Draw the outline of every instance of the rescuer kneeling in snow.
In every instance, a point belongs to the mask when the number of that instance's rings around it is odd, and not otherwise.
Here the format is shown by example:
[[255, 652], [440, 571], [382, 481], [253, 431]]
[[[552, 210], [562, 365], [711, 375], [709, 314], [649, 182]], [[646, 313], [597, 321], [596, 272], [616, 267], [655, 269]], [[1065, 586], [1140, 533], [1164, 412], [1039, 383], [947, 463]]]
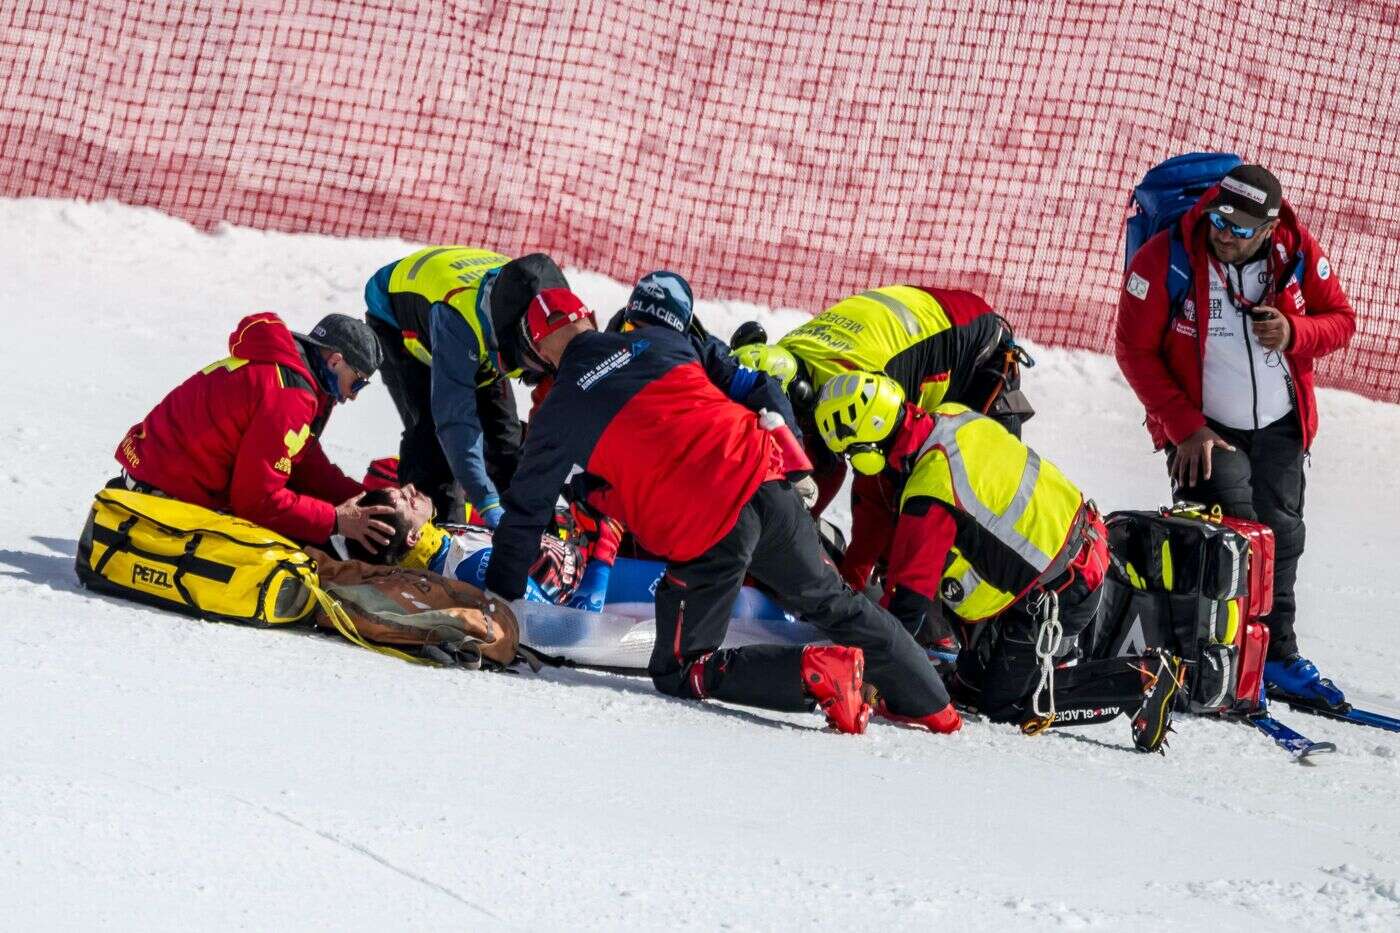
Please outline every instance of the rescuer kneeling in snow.
[[1163, 653], [1061, 666], [1075, 654], [1076, 638], [1093, 622], [1108, 561], [1107, 532], [1095, 506], [1050, 462], [1042, 458], [995, 421], [956, 403], [942, 403], [929, 413], [907, 402], [898, 382], [881, 374], [855, 371], [828, 381], [816, 404], [816, 426], [831, 449], [848, 457], [856, 471], [870, 476], [891, 469], [903, 479], [883, 601], [912, 636], [948, 607], [964, 624], [975, 625], [958, 657], [952, 693], [997, 721], [1019, 723], [1032, 734], [1056, 723], [1079, 724], [1086, 719], [1070, 711], [1101, 710], [1110, 719], [1120, 711], [1131, 715], [1134, 743], [1141, 751], [1159, 751], [1169, 727], [1172, 701], [1179, 684], [1179, 660]]
[[[842, 486], [846, 473], [843, 459], [819, 442], [810, 420], [816, 395], [829, 380], [852, 370], [882, 371], [901, 385], [907, 398], [928, 410], [945, 400], [963, 403], [996, 419], [1016, 435], [1033, 412], [1020, 389], [1020, 368], [1034, 363], [1016, 343], [1009, 323], [976, 294], [960, 290], [895, 285], [869, 289], [840, 301], [783, 336], [775, 345], [766, 345], [767, 334], [756, 321], [741, 325], [730, 339], [739, 362], [780, 378], [798, 415], [806, 452], [816, 467], [815, 483], [819, 491], [813, 514], [820, 514]], [[863, 494], [858, 476], [851, 493], [853, 499]]]
[[[804, 711], [818, 704], [838, 731], [862, 733], [871, 712], [861, 693], [867, 675], [897, 716], [943, 733], [961, 725], [938, 676], [914, 641], [891, 616], [845, 586], [826, 556], [814, 525], [790, 480], [811, 469], [793, 435], [776, 415], [766, 420], [748, 406], [749, 397], [728, 397], [737, 366], [722, 371], [701, 360], [688, 336], [668, 327], [642, 326], [625, 333], [598, 333], [591, 313], [566, 288], [542, 290], [518, 319], [492, 318], [505, 369], [534, 364], [553, 372], [554, 385], [531, 424], [520, 466], [506, 495], [486, 581], [489, 589], [509, 599], [520, 597], [561, 489], [569, 481], [572, 495], [627, 526], [642, 547], [668, 561], [656, 594], [656, 645], [648, 669], [658, 690], [675, 696], [718, 700], [779, 710]], [[733, 603], [749, 573], [772, 589], [779, 603], [832, 637], [835, 646], [755, 646], [721, 649]]]
[[302, 543], [323, 546], [335, 532], [375, 550], [389, 540], [394, 530], [376, 517], [394, 511], [386, 506], [363, 506], [358, 502], [365, 488], [330, 463], [318, 439], [336, 404], [355, 399], [380, 365], [383, 353], [368, 325], [342, 314], [329, 314], [307, 334], [293, 334], [275, 313], [265, 312], [244, 317], [229, 339], [229, 356], [202, 369], [173, 390], [121, 440], [115, 454], [123, 473], [113, 484], [137, 491], [158, 494], [243, 518]]

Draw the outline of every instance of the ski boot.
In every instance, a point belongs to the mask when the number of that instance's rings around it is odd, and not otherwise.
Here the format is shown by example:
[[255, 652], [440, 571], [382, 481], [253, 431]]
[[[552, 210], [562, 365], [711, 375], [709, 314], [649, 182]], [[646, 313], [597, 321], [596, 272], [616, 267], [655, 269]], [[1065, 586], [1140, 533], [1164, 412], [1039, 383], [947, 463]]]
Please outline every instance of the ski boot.
[[1331, 708], [1342, 707], [1346, 702], [1343, 692], [1328, 679], [1322, 677], [1312, 661], [1295, 654], [1282, 660], [1267, 661], [1264, 668], [1264, 677], [1266, 692], [1285, 695], [1312, 704]]
[[862, 648], [838, 646], [808, 646], [803, 649], [801, 664], [801, 676], [805, 691], [811, 696], [826, 715], [829, 723], [839, 732], [851, 734], [864, 734], [872, 710], [862, 697], [864, 658]]
[[1175, 697], [1181, 685], [1182, 674], [1180, 658], [1159, 649], [1152, 649], [1145, 653], [1140, 670], [1143, 676], [1143, 702], [1132, 718], [1131, 727], [1134, 746], [1143, 753], [1162, 752], [1170, 726]]
[[961, 716], [951, 703], [931, 714], [921, 717], [909, 717], [892, 713], [885, 704], [883, 700], [879, 700], [875, 709], [876, 714], [883, 718], [899, 723], [923, 727], [940, 734], [950, 734], [959, 730], [963, 723]]

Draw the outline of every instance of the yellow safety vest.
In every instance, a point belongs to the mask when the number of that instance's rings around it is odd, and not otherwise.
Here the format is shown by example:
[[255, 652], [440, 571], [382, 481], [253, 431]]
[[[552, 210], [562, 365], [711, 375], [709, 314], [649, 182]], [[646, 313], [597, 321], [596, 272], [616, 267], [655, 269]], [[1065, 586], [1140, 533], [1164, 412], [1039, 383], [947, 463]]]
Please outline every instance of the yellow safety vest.
[[[951, 320], [937, 299], [926, 291], [912, 286], [896, 285], [868, 290], [840, 301], [780, 339], [778, 343], [807, 365], [815, 391], [836, 375], [855, 370], [883, 372], [894, 357], [917, 344], [953, 327]], [[947, 381], [931, 381], [922, 386], [904, 386], [907, 398], [929, 412], [941, 402], [948, 389]]]
[[1077, 524], [1083, 503], [1082, 494], [1053, 463], [1045, 460], [995, 422], [957, 403], [946, 403], [934, 409], [934, 429], [919, 450], [901, 500], [901, 507], [915, 497], [933, 497], [974, 520], [984, 535], [989, 535], [1024, 562], [1025, 585], [1020, 592], [1000, 588], [983, 578], [987, 567], [978, 568], [978, 553], [966, 553], [955, 544], [941, 582], [940, 593], [945, 604], [967, 621], [977, 621], [996, 615], [1012, 604], [1030, 584], [1049, 582], [1060, 575], [1073, 557], [1066, 545]]
[[395, 301], [395, 311], [402, 329], [405, 349], [426, 365], [431, 365], [432, 359], [427, 339], [428, 311], [435, 302], [447, 304], [459, 313], [475, 335], [482, 364], [478, 379], [482, 385], [492, 382], [497, 376], [477, 306], [481, 281], [486, 273], [509, 262], [509, 257], [484, 249], [459, 246], [436, 246], [423, 249], [400, 260], [391, 271], [388, 289], [390, 296], [408, 294], [423, 298], [422, 306], [405, 315]]

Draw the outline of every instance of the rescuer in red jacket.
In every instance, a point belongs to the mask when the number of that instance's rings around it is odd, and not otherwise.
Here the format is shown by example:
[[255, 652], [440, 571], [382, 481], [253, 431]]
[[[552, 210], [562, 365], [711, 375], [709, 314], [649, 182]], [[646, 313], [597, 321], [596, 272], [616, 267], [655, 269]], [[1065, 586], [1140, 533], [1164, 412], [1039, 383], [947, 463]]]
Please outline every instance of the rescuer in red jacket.
[[331, 464], [318, 439], [335, 404], [355, 399], [383, 360], [378, 340], [366, 324], [343, 314], [328, 315], [307, 335], [293, 334], [276, 314], [265, 312], [245, 317], [229, 337], [229, 357], [206, 366], [173, 390], [119, 442], [115, 455], [128, 488], [152, 492], [235, 515], [301, 542], [323, 543], [335, 532], [367, 545], [372, 550], [391, 539], [393, 528], [373, 516], [394, 511], [386, 506], [361, 507], [357, 503], [365, 488]]
[[[818, 704], [839, 731], [863, 733], [870, 710], [861, 692], [867, 670], [893, 717], [941, 732], [955, 731], [962, 724], [941, 681], [911, 636], [887, 613], [843, 585], [791, 480], [811, 469], [795, 437], [771, 409], [760, 415], [755, 391], [735, 392], [736, 383], [754, 384], [753, 376], [722, 353], [703, 354], [688, 335], [666, 326], [646, 325], [626, 333], [598, 333], [590, 312], [565, 288], [541, 291], [518, 320], [493, 316], [506, 371], [528, 364], [552, 371], [555, 383], [531, 423], [521, 463], [503, 499], [505, 514], [496, 531], [485, 585], [508, 600], [522, 595], [562, 488], [629, 528], [644, 549], [665, 559], [668, 567], [656, 589], [656, 643], [648, 668], [656, 687], [669, 695], [796, 711]], [[779, 604], [819, 628], [837, 644], [832, 646], [755, 645], [721, 648], [735, 600], [748, 573], [771, 588]]]
[[[1303, 460], [1317, 429], [1313, 360], [1345, 347], [1355, 330], [1355, 315], [1326, 254], [1283, 199], [1280, 182], [1261, 165], [1239, 165], [1203, 195], [1176, 228], [1157, 233], [1132, 257], [1120, 297], [1116, 329], [1116, 355], [1122, 372], [1146, 409], [1147, 425], [1157, 449], [1166, 449], [1174, 499], [1220, 506], [1226, 514], [1266, 523], [1276, 537], [1274, 609], [1266, 618], [1271, 634], [1266, 679], [1274, 689], [1330, 704], [1341, 703], [1342, 694], [1299, 654], [1294, 629], [1296, 568], [1304, 546]], [[1175, 236], [1184, 247], [1189, 269], [1179, 269], [1170, 260]]]

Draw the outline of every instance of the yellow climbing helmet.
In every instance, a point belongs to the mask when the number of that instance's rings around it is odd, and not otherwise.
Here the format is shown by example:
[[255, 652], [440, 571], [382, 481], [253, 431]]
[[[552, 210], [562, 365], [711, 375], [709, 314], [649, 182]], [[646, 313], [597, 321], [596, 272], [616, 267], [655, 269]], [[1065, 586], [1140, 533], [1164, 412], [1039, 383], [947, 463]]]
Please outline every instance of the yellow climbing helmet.
[[815, 415], [818, 430], [828, 447], [835, 453], [847, 455], [854, 469], [861, 473], [871, 475], [879, 473], [885, 467], [885, 456], [879, 445], [891, 435], [901, 422], [905, 394], [898, 383], [882, 373], [852, 372], [834, 377], [825, 384], [818, 395]]
[[778, 380], [784, 392], [788, 390], [791, 383], [798, 373], [798, 363], [792, 353], [780, 346], [755, 343], [742, 346], [733, 351], [733, 355], [739, 364], [748, 368], [764, 372]]

